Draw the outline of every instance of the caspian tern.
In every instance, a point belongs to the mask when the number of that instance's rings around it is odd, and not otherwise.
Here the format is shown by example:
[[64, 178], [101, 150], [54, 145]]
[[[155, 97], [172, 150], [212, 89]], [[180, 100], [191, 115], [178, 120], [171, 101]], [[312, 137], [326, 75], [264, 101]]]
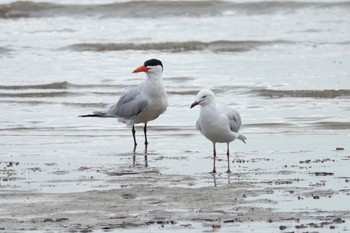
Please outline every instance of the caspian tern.
[[196, 123], [196, 129], [208, 139], [213, 142], [213, 157], [214, 155], [213, 169], [212, 173], [216, 173], [216, 168], [215, 164], [216, 156], [216, 143], [227, 143], [227, 158], [228, 168], [227, 173], [231, 173], [230, 169], [229, 154], [229, 144], [236, 139], [241, 139], [245, 144], [246, 137], [238, 132], [240, 128], [241, 124], [241, 119], [240, 115], [236, 110], [228, 108], [225, 106], [220, 106], [216, 104], [215, 97], [214, 93], [210, 90], [205, 89], [198, 92], [195, 100], [190, 107], [192, 108], [197, 105], [201, 105], [200, 113], [199, 117]]
[[79, 116], [82, 117], [113, 117], [118, 118], [118, 121], [126, 124], [132, 127], [132, 132], [134, 143], [134, 152], [137, 145], [134, 125], [140, 123], [144, 123], [144, 129], [145, 143], [146, 149], [148, 144], [147, 135], [147, 123], [157, 118], [166, 111], [168, 105], [167, 100], [167, 94], [162, 82], [163, 66], [161, 61], [157, 59], [151, 59], [144, 62], [144, 64], [133, 71], [133, 73], [146, 72], [147, 78], [137, 86], [125, 92], [120, 98], [118, 102], [104, 111], [96, 111], [91, 114]]

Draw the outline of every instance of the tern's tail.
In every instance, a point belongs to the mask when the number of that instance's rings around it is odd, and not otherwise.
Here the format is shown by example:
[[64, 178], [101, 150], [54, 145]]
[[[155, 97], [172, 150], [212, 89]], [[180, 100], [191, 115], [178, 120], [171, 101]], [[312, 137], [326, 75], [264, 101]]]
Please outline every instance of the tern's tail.
[[79, 115], [79, 117], [107, 117], [107, 116], [106, 112], [100, 111], [96, 111], [91, 114], [83, 115]]
[[243, 134], [239, 134], [238, 136], [238, 140], [239, 139], [245, 143], [246, 143], [245, 140], [247, 139]]

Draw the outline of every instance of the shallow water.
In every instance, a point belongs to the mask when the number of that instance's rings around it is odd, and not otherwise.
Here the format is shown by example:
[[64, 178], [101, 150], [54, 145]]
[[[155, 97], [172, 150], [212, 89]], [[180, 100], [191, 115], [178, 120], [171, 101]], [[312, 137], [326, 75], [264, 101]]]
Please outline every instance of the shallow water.
[[[82, 1], [78, 4], [69, 0], [51, 0], [44, 3], [0, 1], [0, 104], [2, 111], [0, 118], [0, 140], [2, 176], [1, 189], [45, 193], [80, 193], [96, 190], [118, 189], [139, 179], [134, 186], [141, 186], [158, 179], [157, 173], [165, 176], [158, 185], [166, 187], [189, 187], [195, 189], [215, 186], [224, 187], [238, 181], [250, 182], [263, 190], [275, 183], [274, 193], [251, 197], [250, 202], [267, 198], [275, 201], [256, 204], [264, 208], [272, 208], [278, 211], [302, 211], [319, 208], [325, 211], [341, 211], [348, 192], [348, 178], [350, 118], [350, 30], [350, 3], [346, 1], [286, 1], [149, 1], [145, 2], [127, 1]], [[132, 154], [133, 144], [130, 129], [112, 119], [83, 119], [76, 116], [102, 109], [115, 102], [124, 91], [136, 85], [144, 78], [143, 74], [131, 74], [132, 70], [148, 59], [154, 57], [161, 59], [164, 65], [164, 81], [169, 97], [169, 109], [158, 119], [149, 123], [149, 144], [146, 161], [143, 143], [142, 126], [137, 127], [138, 145], [136, 154]], [[207, 175], [212, 166], [211, 143], [194, 130], [199, 110], [189, 108], [197, 92], [204, 88], [210, 88], [216, 93], [218, 102], [227, 104], [240, 111], [243, 121], [242, 132], [248, 137], [247, 144], [237, 142], [231, 143], [234, 176], [226, 175], [225, 145], [219, 145], [218, 176]], [[333, 190], [332, 197], [323, 202], [311, 198], [307, 191], [315, 192], [319, 190]], [[243, 232], [252, 230], [259, 224], [257, 220], [253, 223], [244, 223], [234, 228]], [[192, 221], [190, 228], [179, 227], [189, 232], [198, 226], [207, 229], [207, 225]], [[278, 190], [280, 185], [295, 192], [290, 195]], [[335, 174], [330, 176], [316, 176], [317, 172], [326, 172]], [[302, 187], [301, 200], [296, 199], [298, 186]], [[260, 226], [268, 231], [271, 225], [263, 222]], [[345, 148], [341, 152], [335, 148]]]

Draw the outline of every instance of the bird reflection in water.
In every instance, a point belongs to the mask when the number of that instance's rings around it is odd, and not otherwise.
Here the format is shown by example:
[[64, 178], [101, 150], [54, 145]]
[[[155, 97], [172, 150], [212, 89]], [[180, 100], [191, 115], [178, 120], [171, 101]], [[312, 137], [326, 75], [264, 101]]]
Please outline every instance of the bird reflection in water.
[[[147, 146], [145, 146], [145, 150], [143, 156], [144, 154], [144, 165], [147, 169], [148, 165], [148, 159]], [[136, 150], [134, 149], [132, 154], [133, 160], [133, 166], [139, 165], [136, 163], [136, 159], [137, 155], [142, 155], [142, 153], [136, 153]]]
[[[221, 180], [221, 173], [217, 174], [219, 173], [210, 173], [210, 174], [212, 178], [214, 187], [217, 187], [218, 185], [218, 180]], [[231, 183], [231, 176], [235, 176], [235, 174], [233, 173], [227, 173], [224, 175], [228, 176], [225, 178], [227, 178], [226, 182], [222, 183], [222, 185], [226, 185], [226, 184], [230, 185]]]

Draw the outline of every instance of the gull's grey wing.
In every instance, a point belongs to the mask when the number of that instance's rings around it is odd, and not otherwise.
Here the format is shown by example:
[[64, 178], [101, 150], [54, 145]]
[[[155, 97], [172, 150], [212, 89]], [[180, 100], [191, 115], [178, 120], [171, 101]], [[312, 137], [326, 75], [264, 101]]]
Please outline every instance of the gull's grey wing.
[[233, 109], [225, 108], [225, 113], [227, 116], [229, 120], [230, 130], [237, 133], [239, 131], [241, 124], [241, 119], [240, 115], [237, 111]]
[[136, 87], [134, 88], [129, 90], [124, 93], [116, 104], [110, 107], [107, 113], [109, 115], [126, 119], [129, 119], [135, 116], [136, 116], [145, 109], [148, 104], [147, 100], [142, 98], [140, 90]]

